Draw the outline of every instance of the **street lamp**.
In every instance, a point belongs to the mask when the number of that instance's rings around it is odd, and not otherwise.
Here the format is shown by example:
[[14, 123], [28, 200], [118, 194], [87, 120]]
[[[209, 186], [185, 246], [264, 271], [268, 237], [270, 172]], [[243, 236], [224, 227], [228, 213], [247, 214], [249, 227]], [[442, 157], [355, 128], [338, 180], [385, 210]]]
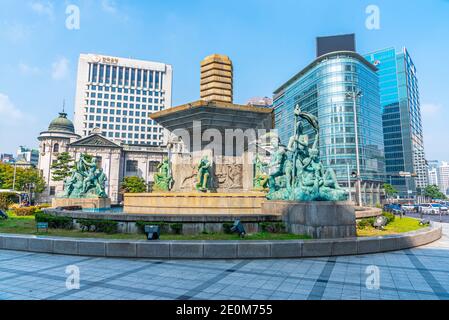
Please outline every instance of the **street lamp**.
[[14, 170], [13, 179], [13, 183], [12, 187], [13, 191], [15, 191], [16, 175], [17, 164], [18, 163], [14, 162]]
[[357, 179], [357, 188], [358, 206], [362, 206], [361, 184], [360, 165], [359, 147], [358, 136], [358, 131], [357, 110], [356, 106], [357, 102], [357, 99], [362, 97], [362, 92], [361, 90], [357, 90], [355, 91], [347, 92], [345, 97], [352, 99], [353, 101], [354, 124], [355, 130], [355, 137], [356, 159], [356, 167], [357, 173], [356, 171]]
[[347, 179], [348, 189], [349, 201], [352, 201], [352, 193], [351, 186], [350, 169], [350, 161], [347, 161]]

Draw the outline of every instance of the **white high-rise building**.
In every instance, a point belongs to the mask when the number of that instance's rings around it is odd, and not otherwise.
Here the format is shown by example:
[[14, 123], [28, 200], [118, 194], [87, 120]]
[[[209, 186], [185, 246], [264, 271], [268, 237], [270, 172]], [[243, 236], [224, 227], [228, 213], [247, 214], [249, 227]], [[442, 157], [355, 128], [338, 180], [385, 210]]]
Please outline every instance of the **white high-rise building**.
[[440, 180], [440, 184], [439, 184], [441, 192], [442, 192], [447, 195], [449, 195], [449, 162], [443, 161], [442, 161], [440, 166], [439, 169]]
[[102, 135], [112, 140], [119, 141], [129, 144], [140, 144], [159, 145], [164, 142], [164, 129], [150, 118], [149, 114], [171, 107], [172, 91], [172, 69], [171, 65], [155, 62], [91, 54], [81, 54], [79, 59], [76, 91], [74, 124], [76, 133], [84, 137], [89, 135], [94, 128], [99, 128]]
[[429, 160], [427, 161], [428, 167], [428, 184], [430, 185], [434, 185], [439, 186], [440, 182], [440, 178], [439, 165], [440, 165], [438, 160]]

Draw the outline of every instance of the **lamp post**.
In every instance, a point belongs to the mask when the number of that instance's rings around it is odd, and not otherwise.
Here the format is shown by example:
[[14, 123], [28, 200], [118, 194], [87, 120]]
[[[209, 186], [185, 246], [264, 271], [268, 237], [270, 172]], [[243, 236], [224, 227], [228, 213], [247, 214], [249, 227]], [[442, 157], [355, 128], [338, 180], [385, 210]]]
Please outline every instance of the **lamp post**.
[[12, 187], [13, 191], [15, 191], [16, 175], [16, 171], [17, 165], [15, 161], [14, 164], [14, 170], [13, 179], [13, 183]]
[[352, 192], [351, 187], [350, 170], [350, 166], [348, 161], [347, 163], [347, 179], [348, 187], [349, 201], [352, 201]]
[[361, 98], [362, 96], [362, 92], [361, 90], [357, 90], [355, 91], [347, 92], [346, 95], [347, 98], [351, 98], [353, 101], [354, 124], [355, 130], [355, 137], [356, 159], [356, 163], [357, 185], [357, 190], [358, 206], [362, 206], [361, 184], [360, 165], [359, 145], [358, 136], [358, 131], [357, 108], [357, 98]]

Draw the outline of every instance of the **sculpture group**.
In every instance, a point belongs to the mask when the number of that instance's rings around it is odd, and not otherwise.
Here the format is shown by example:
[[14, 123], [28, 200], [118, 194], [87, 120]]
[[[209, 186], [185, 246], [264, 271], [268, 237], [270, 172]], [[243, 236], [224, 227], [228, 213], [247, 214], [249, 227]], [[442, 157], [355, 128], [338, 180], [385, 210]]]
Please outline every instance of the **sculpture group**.
[[[300, 105], [296, 105], [294, 112], [294, 133], [290, 138], [287, 146], [282, 145], [277, 135], [271, 137], [270, 163], [264, 163], [257, 154], [254, 163], [253, 189], [259, 191], [267, 191], [267, 200], [312, 201], [342, 201], [347, 200], [348, 195], [346, 191], [339, 186], [335, 172], [330, 168], [325, 169], [320, 160], [319, 153], [319, 124], [317, 118], [312, 114], [301, 111]], [[195, 189], [200, 192], [209, 192], [212, 187], [212, 163], [205, 155], [195, 168], [196, 174]], [[170, 191], [174, 183], [170, 161], [166, 156], [158, 167], [158, 171], [154, 176], [154, 191]], [[304, 121], [311, 126], [315, 133], [312, 144], [304, 129]]]
[[75, 167], [71, 169], [70, 174], [64, 181], [64, 191], [63, 198], [107, 198], [107, 195], [105, 191], [106, 176], [101, 168], [98, 168], [97, 160], [94, 156], [91, 160], [87, 159], [86, 155], [81, 154], [80, 159], [75, 163]]
[[[172, 173], [171, 164], [168, 157], [164, 157], [163, 161], [158, 165], [158, 172], [154, 176], [154, 185], [153, 190], [157, 192], [163, 191], [170, 191], [173, 186], [174, 182]], [[206, 155], [200, 161], [196, 168], [197, 171], [195, 187], [197, 191], [206, 192], [210, 190], [211, 186], [210, 180], [211, 176], [211, 164]]]
[[[294, 135], [290, 137], [289, 141], [287, 146], [281, 145], [278, 136], [271, 137], [271, 143], [272, 149], [269, 167], [269, 174], [268, 183], [269, 191], [266, 197], [270, 200], [315, 201], [340, 201], [347, 200], [347, 192], [339, 186], [335, 172], [329, 167], [326, 171], [319, 159], [319, 126], [317, 118], [310, 113], [302, 112], [299, 105], [296, 105], [294, 112]], [[312, 127], [315, 132], [315, 138], [311, 147], [309, 143], [309, 137], [304, 131], [303, 121], [305, 120]]]

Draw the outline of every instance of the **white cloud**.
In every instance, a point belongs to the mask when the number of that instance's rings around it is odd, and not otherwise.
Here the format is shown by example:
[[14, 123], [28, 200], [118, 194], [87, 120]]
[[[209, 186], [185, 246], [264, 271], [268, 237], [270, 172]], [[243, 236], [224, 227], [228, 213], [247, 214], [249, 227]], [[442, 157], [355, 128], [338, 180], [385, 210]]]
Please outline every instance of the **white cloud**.
[[48, 1], [32, 1], [30, 4], [31, 9], [35, 12], [40, 15], [46, 15], [51, 18], [53, 18], [54, 14], [54, 8], [53, 3], [52, 3]]
[[101, 2], [101, 6], [104, 11], [111, 13], [116, 13], [117, 11], [117, 9], [115, 1], [111, 0], [102, 0]]
[[23, 112], [18, 109], [12, 102], [6, 94], [0, 93], [0, 124], [3, 125], [10, 125], [17, 122], [21, 120], [25, 117], [24, 116]]
[[40, 73], [40, 68], [35, 66], [31, 66], [25, 63], [20, 62], [18, 66], [19, 70], [20, 73], [24, 75], [35, 75]]
[[19, 145], [24, 145], [35, 144], [37, 133], [36, 119], [32, 113], [26, 112], [19, 109], [11, 100], [7, 94], [0, 93], [0, 146], [1, 152], [13, 153]]
[[55, 80], [61, 80], [68, 76], [69, 72], [69, 61], [67, 58], [63, 57], [55, 61], [52, 65], [52, 78]]
[[129, 20], [129, 16], [124, 12], [127, 11], [122, 8], [118, 8], [118, 7], [115, 0], [101, 0], [101, 9], [105, 12], [112, 15], [117, 19], [118, 19], [123, 23], [127, 23]]
[[24, 41], [29, 36], [30, 32], [29, 28], [26, 26], [17, 22], [2, 21], [1, 25], [0, 26], [0, 39], [3, 39], [9, 42], [16, 43], [18, 43]]

